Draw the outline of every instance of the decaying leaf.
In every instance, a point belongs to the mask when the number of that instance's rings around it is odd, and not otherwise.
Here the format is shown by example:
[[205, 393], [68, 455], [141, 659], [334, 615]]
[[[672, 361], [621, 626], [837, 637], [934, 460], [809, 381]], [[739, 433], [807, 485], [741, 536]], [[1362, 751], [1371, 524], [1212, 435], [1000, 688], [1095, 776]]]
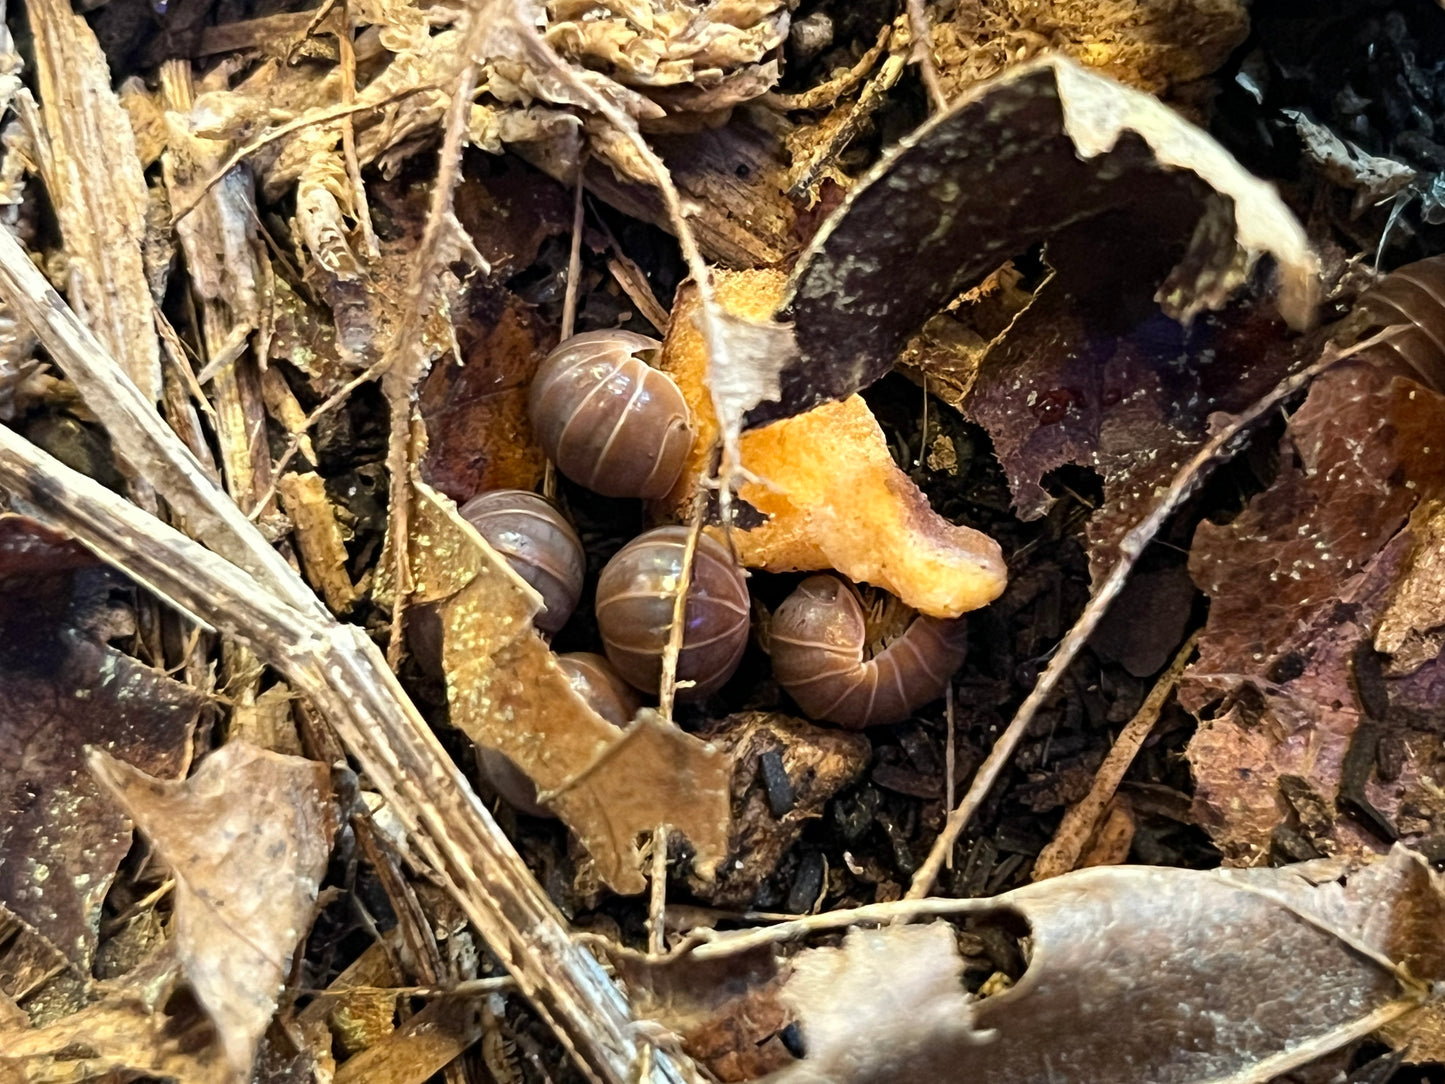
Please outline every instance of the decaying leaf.
[[782, 996], [800, 1017], [807, 1058], [768, 1079], [775, 1084], [912, 1080], [1116, 1084], [1266, 1080], [1408, 1015], [1429, 997], [1427, 984], [1445, 974], [1445, 958], [1436, 931], [1445, 914], [1441, 883], [1422, 858], [1398, 847], [1388, 858], [1360, 868], [1326, 861], [1273, 870], [1199, 871], [1145, 867], [1110, 867], [1081, 871], [985, 900], [938, 901], [939, 912], [999, 923], [1028, 937], [1027, 971], [1012, 987], [979, 1001], [965, 993], [954, 927], [945, 922], [851, 930], [840, 949], [818, 948], [796, 955]]
[[[234, 1084], [236, 1077], [204, 1017], [197, 1013], [190, 999], [173, 999], [179, 980], [178, 965], [168, 945], [109, 987], [103, 998], [42, 1028], [0, 1028], [0, 1081], [27, 1084], [32, 1081], [91, 1080], [110, 1074], [130, 1079], [136, 1076], [171, 1079], [188, 1084]], [[179, 1008], [180, 1015], [169, 1015], [168, 1008]]]
[[331, 802], [327, 766], [232, 741], [206, 758], [192, 777], [179, 781], [157, 779], [98, 750], [86, 760], [91, 773], [134, 820], [175, 875], [176, 953], [190, 986], [213, 1022], [234, 1073], [249, 1074], [257, 1045], [276, 1008], [297, 945], [310, 927], [336, 824]]
[[1374, 643], [1379, 652], [1391, 656], [1391, 672], [1408, 674], [1436, 658], [1445, 644], [1445, 508], [1438, 500], [1418, 506], [1409, 524], [1414, 541], [1410, 563], [1392, 590], [1390, 601], [1376, 628]]
[[[1436, 781], [1444, 768], [1430, 712], [1445, 666], [1436, 659], [1407, 675], [1387, 677], [1370, 644], [1417, 540], [1405, 527], [1418, 503], [1445, 497], [1445, 397], [1373, 364], [1350, 361], [1321, 376], [1290, 421], [1280, 445], [1281, 471], [1273, 485], [1227, 525], [1200, 524], [1191, 551], [1190, 572], [1212, 600], [1198, 660], [1181, 687], [1181, 701], [1198, 712], [1221, 694], [1229, 696], [1228, 710], [1204, 722], [1190, 745], [1200, 819], [1229, 856], [1248, 861], [1267, 853], [1281, 825], [1321, 853], [1378, 849], [1393, 838], [1417, 839], [1445, 829], [1445, 810]], [[1328, 818], [1301, 816], [1300, 801], [1321, 802]]]
[[[1007, 580], [1002, 554], [994, 540], [973, 529], [949, 523], [930, 509], [927, 499], [893, 461], [881, 429], [861, 397], [853, 396], [743, 434], [740, 444], [742, 467], [755, 478], [739, 487], [739, 497], [767, 519], [763, 522], [741, 520], [729, 537], [744, 565], [777, 571], [835, 569], [852, 579], [884, 588], [923, 613], [950, 617], [985, 605], [1000, 594]], [[675, 509], [685, 509], [700, 476], [708, 473], [718, 432], [709, 397], [705, 346], [694, 319], [698, 306], [695, 292], [680, 292], [659, 366], [673, 374], [689, 403], [697, 436], [682, 476], [668, 500]], [[719, 304], [743, 318], [764, 320], [780, 298], [784, 279], [778, 271], [717, 272], [714, 283]]]
[[[20, 517], [0, 518], [0, 565], [3, 569], [5, 606], [0, 614], [0, 807], [7, 811], [0, 823], [0, 905], [38, 932], [76, 967], [87, 973], [95, 951], [101, 905], [119, 864], [131, 845], [131, 829], [124, 815], [101, 799], [99, 789], [84, 769], [84, 747], [94, 745], [150, 772], [165, 775], [181, 774], [189, 761], [192, 733], [205, 700], [198, 692], [74, 630], [91, 604], [72, 581], [72, 569], [93, 565], [92, 558]], [[102, 579], [92, 585], [103, 597], [113, 579], [96, 569]]]
[[730, 762], [722, 752], [645, 711], [621, 734], [579, 697], [530, 623], [541, 600], [439, 494], [419, 485], [412, 548], [416, 604], [439, 603], [450, 720], [480, 746], [502, 752], [535, 782], [550, 806], [590, 852], [604, 881], [618, 893], [640, 892], [645, 887], [638, 841], [664, 823], [685, 834], [695, 850], [695, 869], [706, 879], [726, 854], [728, 841]]
[[1182, 326], [1162, 312], [1136, 277], [1140, 267], [1156, 266], [1161, 275], [1173, 251], [1163, 239], [1180, 237], [1181, 220], [1166, 205], [1151, 207], [1150, 244], [1140, 244], [1134, 231], [1140, 214], [1103, 215], [1052, 240], [1046, 254], [1055, 271], [1039, 289], [1032, 302], [985, 351], [981, 365], [970, 353], [936, 347], [919, 362], [930, 389], [987, 429], [1010, 484], [1015, 512], [1027, 520], [1043, 515], [1055, 499], [1043, 482], [1054, 469], [1073, 463], [1098, 473], [1104, 497], [1086, 527], [1091, 568], [1096, 581], [1115, 562], [1120, 538], [1153, 509], [1183, 465], [1209, 440], [1213, 415], [1241, 413], [1307, 360], [1318, 338], [1292, 336], [1268, 303], [1252, 296]]
[[827, 802], [840, 790], [856, 780], [867, 767], [871, 751], [870, 741], [862, 734], [815, 726], [804, 721], [773, 713], [751, 712], [730, 716], [708, 726], [700, 735], [726, 750], [732, 759], [733, 833], [728, 862], [724, 863], [712, 884], [693, 877], [690, 886], [698, 896], [718, 906], [748, 908], [762, 882], [775, 871], [780, 860], [802, 834], [806, 825], [820, 816]]
[[798, 358], [783, 369], [781, 397], [748, 416], [752, 424], [799, 412], [827, 399], [841, 399], [885, 373], [927, 318], [1009, 259], [1064, 227], [1109, 211], [1193, 193], [1197, 218], [1209, 219], [1162, 297], [1170, 311], [1186, 318], [1228, 295], [1262, 253], [1275, 257], [1280, 280], [1279, 311], [1296, 328], [1311, 321], [1318, 291], [1317, 266], [1301, 228], [1270, 186], [1246, 173], [1217, 142], [1154, 98], [1088, 72], [1068, 59], [1053, 57], [1022, 66], [980, 85], [908, 137], [865, 176], [818, 234], [791, 279], [782, 317], [794, 322]]
[[613, 960], [639, 1014], [677, 1034], [686, 1053], [704, 1064], [715, 1078], [723, 1082], [752, 1080], [783, 1067], [794, 1059], [778, 1035], [790, 1022], [790, 1015], [778, 996], [782, 985], [781, 968], [767, 948], [736, 956], [707, 960], [684, 957], [661, 966], [629, 954], [619, 955]]
[[943, 90], [948, 99], [1017, 60], [1017, 53], [1056, 50], [1118, 81], [1167, 99], [1177, 94], [1189, 101], [1189, 85], [1216, 70], [1247, 35], [1249, 28], [1248, 6], [1241, 0], [1114, 0], [1108, 4], [1092, 0], [1058, 0], [1043, 9], [1002, 0], [983, 0], [960, 6], [933, 27], [931, 35]]
[[546, 459], [533, 436], [527, 409], [528, 388], [540, 362], [555, 342], [555, 333], [541, 326], [540, 320], [509, 291], [477, 289], [472, 293], [470, 319], [458, 328], [461, 363], [442, 359], [421, 384], [420, 409], [427, 426], [428, 448], [420, 466], [426, 482], [460, 503], [490, 489], [533, 488], [541, 479]]

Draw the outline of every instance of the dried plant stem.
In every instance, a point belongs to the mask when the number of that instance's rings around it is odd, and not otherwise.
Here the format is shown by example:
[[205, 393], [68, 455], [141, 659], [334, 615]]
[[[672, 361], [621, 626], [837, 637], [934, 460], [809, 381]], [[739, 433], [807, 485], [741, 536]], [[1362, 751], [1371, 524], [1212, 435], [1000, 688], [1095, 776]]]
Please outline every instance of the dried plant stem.
[[659, 825], [654, 831], [651, 844], [652, 849], [651, 858], [649, 904], [647, 923], [648, 941], [648, 954], [661, 955], [666, 950], [666, 887], [668, 844], [668, 830], [666, 825]]
[[[348, 113], [340, 122], [342, 151], [346, 169], [353, 190], [353, 206], [362, 238], [362, 247], [367, 256], [374, 260], [380, 255], [369, 207], [369, 202], [361, 172], [361, 166], [357, 150], [354, 115]], [[353, 38], [353, 19], [349, 4], [343, 4], [343, 16], [336, 34], [339, 53], [338, 57], [342, 80], [342, 105], [354, 105], [356, 95], [356, 62]]]
[[943, 91], [938, 69], [932, 51], [930, 24], [923, 0], [907, 0], [907, 8], [912, 40], [911, 61], [919, 65], [920, 73], [934, 112], [943, 112], [947, 107], [947, 99]]
[[[339, 625], [236, 505], [215, 486], [132, 383], [51, 288], [8, 231], [0, 230], [0, 296], [28, 324], [106, 428], [119, 455], [147, 479], [204, 547], [44, 453], [6, 428], [0, 428], [0, 483], [46, 522], [69, 532], [107, 561], [205, 624], [248, 643], [329, 721], [363, 772], [406, 826], [417, 853], [434, 866], [439, 879], [591, 1081], [632, 1082], [640, 1048], [628, 1004], [593, 957], [570, 938], [564, 921], [404, 693], [376, 647], [360, 628]], [[658, 1052], [651, 1081], [697, 1081], [691, 1063]]]
[[1156, 683], [1135, 715], [1120, 733], [1096, 774], [1089, 793], [1066, 811], [1052, 841], [1042, 850], [1034, 865], [1031, 879], [1038, 881], [1067, 872], [1076, 866], [1086, 845], [1097, 829], [1099, 819], [1107, 808], [1144, 741], [1152, 731], [1164, 705], [1194, 653], [1200, 635], [1196, 632], [1189, 637]]
[[736, 364], [726, 330], [724, 314], [717, 302], [708, 265], [702, 255], [670, 171], [646, 141], [633, 118], [583, 80], [554, 52], [533, 24], [514, 19], [514, 30], [536, 60], [559, 77], [591, 109], [605, 118], [626, 139], [650, 171], [679, 244], [686, 265], [699, 293], [698, 325], [707, 348], [710, 392], [722, 439], [722, 453], [717, 473], [719, 519], [725, 524], [732, 523], [732, 490], [735, 482], [744, 479], [739, 447], [742, 418], [737, 405], [719, 395], [724, 382], [715, 375], [731, 371]]
[[[992, 789], [1040, 708], [1044, 705], [1125, 584], [1140, 555], [1169, 518], [1202, 483], [1211, 467], [1229, 456], [1252, 426], [1342, 357], [1328, 348], [1319, 361], [1292, 375], [1223, 427], [1180, 469], [1169, 488], [1150, 513], [1125, 535], [1119, 546], [1119, 558], [1096, 589], [1076, 622], [1058, 645], [1048, 665], [977, 772], [962, 801], [954, 808], [923, 864], [915, 875], [906, 898], [919, 899], [928, 896], [944, 863], [965, 826]], [[1363, 343], [1351, 349], [1350, 354], [1364, 347]]]
[[[583, 199], [585, 188], [583, 180], [583, 162], [579, 162], [575, 186], [572, 231], [559, 339], [564, 342], [574, 334], [581, 273], [581, 254], [584, 213]], [[550, 500], [556, 497], [557, 473], [555, 464], [549, 458], [545, 461], [541, 492], [544, 497]]]
[[[453, 195], [460, 176], [460, 167], [472, 99], [477, 86], [478, 64], [469, 58], [459, 73], [448, 113], [429, 210], [418, 249], [420, 255], [409, 278], [403, 317], [385, 355], [389, 360], [382, 377], [382, 387], [391, 409], [387, 462], [389, 478], [389, 536], [395, 584], [387, 658], [394, 670], [400, 665], [404, 644], [405, 614], [412, 590], [410, 509], [414, 493], [413, 474], [420, 422], [414, 418], [417, 386], [431, 364], [422, 328], [426, 318], [433, 310], [443, 266], [441, 232], [451, 218]], [[487, 29], [482, 11], [472, 11], [463, 38], [464, 57], [476, 56]]]
[[697, 547], [707, 503], [707, 490], [701, 479], [693, 497], [693, 505], [674, 600], [668, 640], [663, 652], [658, 711], [664, 720], [671, 723], [676, 689], [676, 671], [686, 629], [686, 607]]

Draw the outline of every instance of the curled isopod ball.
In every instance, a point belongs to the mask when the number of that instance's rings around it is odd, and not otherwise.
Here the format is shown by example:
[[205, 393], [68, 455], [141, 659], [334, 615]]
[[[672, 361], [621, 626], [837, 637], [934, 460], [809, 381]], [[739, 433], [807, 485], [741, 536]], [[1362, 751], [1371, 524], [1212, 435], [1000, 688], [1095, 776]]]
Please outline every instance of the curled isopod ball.
[[564, 340], [543, 362], [529, 389], [529, 413], [535, 435], [544, 451], [566, 477], [605, 496], [657, 498], [667, 495], [678, 478], [694, 439], [687, 402], [671, 377], [647, 364], [645, 357], [661, 350], [659, 341], [622, 330], [588, 332]]
[[577, 533], [557, 509], [543, 497], [526, 490], [504, 489], [483, 493], [462, 506], [460, 512], [524, 580], [542, 596], [545, 608], [534, 619], [535, 628], [552, 634], [560, 629], [572, 614], [581, 595], [585, 570], [585, 553]]
[[[619, 728], [626, 728], [642, 704], [638, 695], [617, 673], [604, 657], [588, 651], [558, 655], [557, 662], [572, 688], [603, 719]], [[478, 771], [499, 795], [521, 812], [540, 817], [551, 817], [553, 813], [539, 802], [536, 787], [532, 780], [504, 754], [496, 750], [478, 747]]]
[[[654, 694], [660, 686], [663, 652], [668, 642], [688, 534], [686, 527], [672, 526], [652, 529], [628, 543], [605, 566], [598, 581], [595, 611], [606, 655], [618, 672], [633, 686]], [[722, 686], [735, 670], [745, 648], [749, 630], [750, 601], [742, 571], [722, 544], [703, 534], [698, 540], [684, 610], [684, 631], [676, 675], [679, 682], [691, 681], [696, 684], [677, 689], [678, 699], [700, 699]]]
[[770, 629], [770, 647], [774, 677], [809, 717], [854, 729], [903, 721], [921, 706], [940, 697], [963, 660], [966, 644], [964, 620], [916, 616], [903, 634], [866, 660], [867, 632], [863, 610], [853, 589], [835, 576], [819, 575], [807, 577], [773, 614]]
[[627, 683], [604, 656], [590, 652], [574, 652], [558, 656], [558, 662], [573, 689], [587, 702], [598, 715], [620, 728], [627, 727], [643, 703], [636, 691]]

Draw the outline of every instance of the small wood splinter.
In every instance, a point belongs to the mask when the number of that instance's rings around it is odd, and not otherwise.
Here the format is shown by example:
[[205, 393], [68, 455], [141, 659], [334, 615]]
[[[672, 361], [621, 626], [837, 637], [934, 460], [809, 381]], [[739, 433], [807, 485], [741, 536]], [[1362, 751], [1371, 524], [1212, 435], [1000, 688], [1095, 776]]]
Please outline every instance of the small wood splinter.
[[[760, 526], [730, 532], [742, 564], [772, 571], [836, 570], [851, 579], [886, 589], [923, 614], [947, 619], [981, 607], [996, 599], [1007, 583], [1007, 570], [998, 544], [978, 530], [953, 524], [932, 511], [925, 496], [891, 458], [883, 432], [862, 399], [856, 395], [742, 434], [742, 467], [758, 481], [742, 484], [737, 496], [770, 518]], [[718, 431], [706, 385], [707, 352], [695, 321], [699, 305], [695, 288], [680, 291], [659, 363], [679, 384], [692, 412], [696, 438], [680, 478], [665, 502], [679, 515], [707, 464]], [[718, 304], [733, 315], [752, 320], [769, 320], [783, 297], [785, 275], [777, 270], [715, 272], [714, 283]]]

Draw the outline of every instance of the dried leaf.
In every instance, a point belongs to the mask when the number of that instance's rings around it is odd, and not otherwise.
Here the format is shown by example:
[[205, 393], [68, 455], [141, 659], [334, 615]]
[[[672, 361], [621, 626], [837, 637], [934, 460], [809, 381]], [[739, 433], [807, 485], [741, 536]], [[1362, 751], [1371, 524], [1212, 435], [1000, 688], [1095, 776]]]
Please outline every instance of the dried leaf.
[[189, 761], [191, 737], [204, 700], [197, 692], [74, 630], [83, 606], [74, 611], [70, 569], [94, 563], [75, 546], [38, 533], [18, 516], [1, 518], [5, 603], [0, 621], [0, 807], [8, 811], [0, 830], [0, 904], [34, 929], [81, 971], [87, 974], [96, 948], [101, 905], [119, 863], [131, 846], [131, 831], [125, 816], [100, 799], [99, 788], [83, 769], [84, 747], [93, 745], [156, 774], [181, 774]]
[[662, 964], [630, 954], [618, 954], [613, 961], [639, 1014], [679, 1036], [683, 1050], [706, 1066], [713, 1076], [724, 1082], [752, 1080], [789, 1064], [794, 1059], [777, 1035], [791, 1020], [778, 996], [782, 983], [778, 963], [766, 948], [747, 953], [708, 961], [685, 957]]
[[[861, 398], [854, 396], [744, 434], [740, 442], [741, 464], [755, 478], [739, 487], [738, 494], [764, 521], [741, 519], [729, 538], [744, 565], [777, 571], [835, 569], [852, 579], [887, 589], [923, 613], [948, 618], [989, 603], [1004, 589], [1007, 574], [998, 544], [975, 529], [950, 523], [932, 511], [925, 496], [893, 461], [882, 430]], [[694, 320], [700, 306], [695, 292], [682, 292], [676, 303], [660, 366], [671, 373], [687, 398], [697, 435], [684, 472], [668, 500], [675, 511], [686, 508], [700, 476], [707, 474], [720, 428], [711, 409], [709, 354]], [[780, 272], [715, 272], [715, 292], [721, 307], [744, 318], [761, 319], [776, 303], [783, 283]]]
[[931, 36], [944, 92], [949, 99], [1025, 55], [1045, 49], [1056, 49], [1090, 68], [1133, 87], [1165, 98], [1176, 92], [1187, 102], [1197, 97], [1190, 85], [1215, 71], [1244, 40], [1249, 32], [1249, 7], [1241, 0], [1193, 0], [1182, 4], [1167, 0], [1055, 0], [1045, 12], [1001, 0], [983, 0], [955, 9], [947, 19], [934, 25]]
[[1392, 656], [1392, 671], [1409, 674], [1437, 657], [1445, 643], [1445, 507], [1438, 500], [1419, 506], [1410, 522], [1413, 545], [1410, 563], [1392, 590], [1390, 601], [1376, 628], [1374, 642], [1377, 651]]
[[474, 289], [468, 319], [457, 328], [463, 359], [459, 365], [443, 358], [426, 377], [420, 389], [420, 411], [427, 428], [428, 447], [421, 464], [422, 479], [460, 503], [482, 492], [505, 488], [533, 488], [541, 480], [546, 458], [534, 439], [527, 409], [528, 388], [539, 364], [555, 343], [555, 335], [530, 308], [506, 290]]
[[1304, 362], [1319, 345], [1316, 337], [1292, 337], [1269, 305], [1249, 296], [1217, 313], [1204, 314], [1186, 329], [1163, 313], [1148, 295], [1148, 270], [1163, 271], [1174, 250], [1157, 239], [1178, 238], [1179, 219], [1156, 205], [1144, 233], [1156, 242], [1141, 245], [1135, 232], [1141, 214], [1104, 215], [1055, 239], [1046, 252], [1057, 271], [992, 346], [981, 365], [967, 353], [957, 359], [937, 348], [922, 363], [930, 388], [988, 430], [1011, 487], [1016, 512], [1025, 520], [1042, 516], [1055, 500], [1043, 483], [1050, 471], [1075, 463], [1100, 474], [1104, 498], [1086, 527], [1092, 572], [1096, 581], [1115, 562], [1120, 538], [1151, 511], [1185, 462], [1211, 438], [1213, 415], [1241, 413]]
[[[140, 1076], [177, 1080], [181, 1084], [235, 1084], [236, 1076], [210, 1033], [207, 1021], [167, 1014], [178, 979], [178, 966], [168, 946], [108, 987], [106, 995], [98, 1001], [39, 1029], [0, 1029], [0, 1080], [22, 1084], [34, 1081], [78, 1081], [102, 1078], [110, 1072], [121, 1078]], [[175, 999], [184, 1010], [190, 999]]]
[[233, 1071], [248, 1076], [259, 1039], [272, 1017], [296, 947], [311, 924], [336, 825], [330, 799], [329, 773], [324, 765], [232, 741], [205, 759], [192, 777], [181, 781], [159, 780], [97, 749], [86, 759], [91, 773], [127, 811], [175, 874], [176, 952], [196, 997], [213, 1021]]
[[451, 722], [480, 746], [502, 752], [551, 797], [547, 802], [591, 854], [604, 881], [617, 892], [636, 893], [645, 888], [638, 841], [664, 823], [685, 834], [695, 850], [695, 869], [709, 878], [728, 850], [730, 764], [725, 754], [646, 711], [622, 734], [582, 701], [531, 624], [541, 600], [455, 511], [448, 501], [425, 486], [418, 486], [411, 551], [417, 603], [439, 602]]
[[[1242, 249], [1243, 259], [1232, 265], [1231, 284], [1264, 252], [1278, 260], [1281, 283], [1279, 309], [1295, 327], [1311, 320], [1318, 290], [1316, 264], [1302, 230], [1269, 185], [1247, 174], [1215, 141], [1155, 99], [1091, 73], [1057, 56], [1024, 65], [976, 88], [908, 137], [861, 181], [820, 231], [792, 278], [783, 317], [794, 322], [799, 358], [782, 372], [782, 396], [749, 415], [752, 424], [796, 413], [825, 400], [845, 397], [884, 373], [928, 317], [1012, 257], [1065, 226], [1120, 207], [1144, 207], [1164, 196], [1213, 191], [1233, 203], [1233, 233], [1224, 250]], [[1218, 260], [1199, 260], [1201, 276], [1172, 286], [1173, 308], [1191, 315], [1201, 295], [1219, 296]]]
[[[1412, 840], [1445, 828], [1445, 804], [1433, 782], [1440, 758], [1428, 707], [1445, 672], [1445, 664], [1428, 664], [1407, 677], [1384, 680], [1369, 645], [1416, 541], [1404, 528], [1419, 502], [1445, 497], [1445, 397], [1375, 365], [1353, 362], [1335, 368], [1317, 380], [1280, 441], [1281, 475], [1229, 524], [1202, 523], [1196, 532], [1189, 569], [1212, 600], [1198, 660], [1181, 686], [1181, 702], [1197, 712], [1220, 695], [1251, 689], [1245, 701], [1203, 724], [1190, 745], [1200, 818], [1222, 848], [1235, 859], [1252, 860], [1268, 852], [1277, 826], [1291, 827], [1322, 852], [1376, 850], [1396, 834]], [[1280, 786], [1305, 787], [1329, 812], [1342, 800], [1351, 816], [1306, 818]], [[1390, 770], [1376, 767], [1376, 745], [1384, 740], [1396, 749]]]
[[779, 1083], [903, 1080], [1186, 1084], [1190, 1082], [1267, 1079], [1319, 1056], [1406, 1012], [1424, 999], [1423, 982], [1445, 974], [1435, 924], [1445, 919], [1440, 881], [1420, 857], [1398, 848], [1389, 858], [1362, 869], [1320, 863], [1274, 870], [1211, 872], [1141, 867], [1108, 867], [1080, 871], [983, 901], [949, 901], [947, 911], [1028, 929], [1030, 956], [1026, 972], [1011, 988], [980, 1001], [965, 994], [954, 928], [947, 923], [852, 930], [840, 949], [820, 948], [797, 955], [783, 997], [800, 1015], [807, 1059], [767, 1080]]

